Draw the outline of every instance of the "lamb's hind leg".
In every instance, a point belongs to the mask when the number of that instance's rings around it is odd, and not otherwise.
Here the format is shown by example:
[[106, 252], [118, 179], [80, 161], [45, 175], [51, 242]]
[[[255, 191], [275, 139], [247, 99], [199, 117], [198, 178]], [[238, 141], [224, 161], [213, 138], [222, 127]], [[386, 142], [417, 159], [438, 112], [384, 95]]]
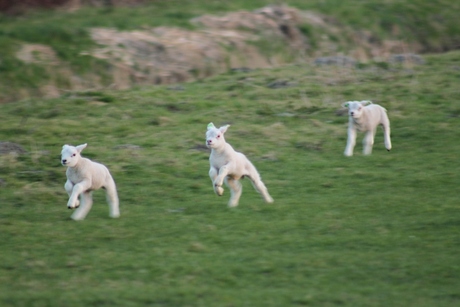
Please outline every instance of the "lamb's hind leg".
[[228, 204], [229, 207], [234, 207], [238, 206], [239, 200], [241, 196], [242, 192], [242, 184], [237, 180], [230, 178], [226, 178], [226, 183], [230, 189], [231, 193], [231, 196], [229, 201]]
[[109, 206], [109, 216], [113, 218], [117, 218], [120, 216], [119, 205], [119, 199], [117, 193], [115, 182], [112, 180], [105, 186], [106, 192], [106, 196]]
[[265, 201], [265, 202], [269, 203], [273, 203], [274, 202], [273, 198], [269, 195], [268, 190], [262, 181], [259, 174], [258, 173], [254, 166], [252, 166], [250, 172], [251, 173], [247, 176], [250, 179], [252, 184], [258, 193], [260, 193]]
[[390, 136], [390, 123], [388, 118], [385, 113], [385, 116], [382, 122], [382, 126], [384, 131], [384, 140], [385, 146], [388, 151], [390, 151], [392, 147]]
[[92, 191], [80, 193], [80, 207], [72, 214], [71, 218], [74, 220], [83, 220], [91, 209], [93, 203], [92, 196]]
[[251, 181], [254, 187], [262, 196], [266, 203], [272, 203], [274, 202], [273, 198], [269, 195], [268, 190], [262, 181], [260, 179], [257, 181]]

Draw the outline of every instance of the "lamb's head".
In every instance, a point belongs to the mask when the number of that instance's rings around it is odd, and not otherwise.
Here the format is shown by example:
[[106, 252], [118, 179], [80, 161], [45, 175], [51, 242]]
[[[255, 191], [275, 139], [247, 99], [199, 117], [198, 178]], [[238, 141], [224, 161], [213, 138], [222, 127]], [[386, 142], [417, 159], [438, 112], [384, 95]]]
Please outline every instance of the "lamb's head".
[[209, 148], [218, 148], [222, 146], [226, 143], [225, 141], [224, 134], [227, 130], [230, 125], [226, 125], [219, 128], [216, 128], [213, 123], [209, 123], [207, 127], [206, 138], [206, 146]]
[[344, 102], [342, 105], [343, 107], [348, 108], [348, 115], [356, 119], [360, 118], [362, 114], [363, 110], [364, 107], [372, 103], [373, 102], [365, 100], [367, 101], [352, 101]]
[[83, 149], [86, 148], [87, 144], [84, 144], [76, 146], [69, 145], [65, 145], [62, 147], [61, 156], [61, 162], [63, 166], [72, 167], [74, 167], [78, 162], [81, 156], [80, 154]]

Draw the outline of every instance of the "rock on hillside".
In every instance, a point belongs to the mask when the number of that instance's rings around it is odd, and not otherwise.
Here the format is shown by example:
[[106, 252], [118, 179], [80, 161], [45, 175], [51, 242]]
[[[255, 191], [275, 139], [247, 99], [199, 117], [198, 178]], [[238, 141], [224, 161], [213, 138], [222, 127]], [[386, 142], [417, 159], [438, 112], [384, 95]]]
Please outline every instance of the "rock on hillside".
[[259, 68], [274, 66], [290, 61], [294, 57], [302, 56], [308, 48], [307, 39], [300, 31], [298, 27], [301, 21], [299, 11], [288, 7], [269, 7], [253, 12], [235, 12], [221, 17], [205, 15], [191, 21], [198, 26], [199, 30], [193, 31], [176, 28], [161, 27], [153, 29], [121, 32], [114, 29], [97, 28], [91, 30], [91, 37], [102, 47], [87, 53], [97, 58], [106, 60], [115, 66], [114, 81], [117, 88], [125, 88], [131, 86], [132, 82], [139, 84], [160, 84], [186, 81], [192, 79], [205, 77], [237, 67]]

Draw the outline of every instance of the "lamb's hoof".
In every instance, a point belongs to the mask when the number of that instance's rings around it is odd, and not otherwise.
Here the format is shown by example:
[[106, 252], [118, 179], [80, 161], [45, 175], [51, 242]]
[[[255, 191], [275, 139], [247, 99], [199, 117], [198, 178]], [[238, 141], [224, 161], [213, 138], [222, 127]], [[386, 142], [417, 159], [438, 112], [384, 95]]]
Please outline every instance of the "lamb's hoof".
[[228, 206], [229, 208], [233, 208], [238, 206], [238, 203], [229, 203]]
[[217, 186], [216, 184], [215, 189], [215, 191], [218, 196], [222, 196], [224, 192], [224, 190], [221, 186]]
[[274, 201], [274, 199], [270, 197], [265, 200], [267, 203], [273, 203]]

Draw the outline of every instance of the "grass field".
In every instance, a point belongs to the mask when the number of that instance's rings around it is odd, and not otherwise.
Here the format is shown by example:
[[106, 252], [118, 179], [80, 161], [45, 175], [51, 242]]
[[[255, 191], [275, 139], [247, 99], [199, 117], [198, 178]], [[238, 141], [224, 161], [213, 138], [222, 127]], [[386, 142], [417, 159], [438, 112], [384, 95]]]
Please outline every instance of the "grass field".
[[[426, 64], [414, 67], [392, 66], [385, 69], [370, 65], [357, 69], [301, 65], [242, 73], [229, 73], [194, 83], [182, 84], [183, 88], [166, 86], [146, 87], [120, 92], [72, 92], [58, 99], [46, 100], [35, 99], [0, 105], [0, 140], [19, 143], [28, 154], [0, 156], [0, 306], [458, 306], [460, 302], [460, 209], [459, 205], [460, 99], [460, 52], [425, 57]], [[71, 221], [64, 189], [65, 169], [58, 161], [62, 144], [79, 144], [88, 142], [82, 155], [107, 164], [117, 182], [121, 204], [121, 219], [109, 219], [103, 192], [95, 192], [95, 205], [85, 221]], [[204, 147], [206, 126], [211, 121], [218, 125], [231, 123], [226, 140], [253, 161], [276, 202], [266, 205], [246, 180], [239, 208], [227, 209], [228, 189], [222, 198], [215, 195], [207, 174], [209, 151]], [[343, 101], [369, 99], [387, 108], [392, 126], [393, 150], [389, 153], [384, 149], [382, 130], [378, 130], [372, 156], [362, 156], [361, 134], [353, 158], [344, 157], [347, 117], [335, 115]], [[280, 80], [289, 87], [269, 89], [268, 84]]]

